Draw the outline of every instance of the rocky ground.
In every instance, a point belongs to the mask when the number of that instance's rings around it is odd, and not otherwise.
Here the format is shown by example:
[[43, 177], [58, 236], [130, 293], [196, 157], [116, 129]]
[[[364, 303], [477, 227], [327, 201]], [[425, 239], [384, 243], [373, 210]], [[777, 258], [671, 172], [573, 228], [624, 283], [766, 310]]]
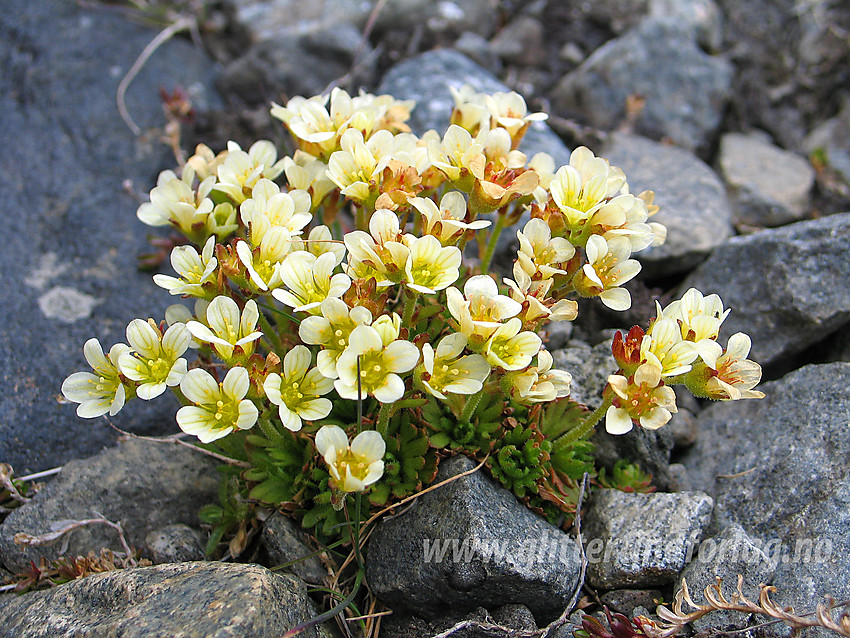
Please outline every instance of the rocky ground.
[[[318, 559], [297, 564], [285, 577], [253, 564], [195, 563], [204, 547], [196, 507], [216, 499], [215, 463], [187, 450], [142, 440], [117, 442], [108, 425], [78, 419], [58, 398], [62, 378], [83, 365], [81, 345], [92, 334], [108, 345], [119, 340], [129, 318], [161, 314], [169, 301], [136, 263], [150, 247], [135, 214], [138, 198], [174, 160], [162, 139], [165, 122], [160, 91], [184, 90], [195, 111], [182, 127], [183, 147], [270, 138], [286, 148], [284, 134], [268, 115], [269, 101], [321, 92], [333, 82], [418, 100], [411, 124], [416, 132], [444, 127], [452, 104], [447, 87], [468, 83], [481, 91], [516, 90], [551, 119], [528, 134], [525, 152], [546, 151], [565, 164], [571, 148], [584, 143], [625, 171], [634, 192], [653, 188], [669, 241], [645, 255], [632, 311], [622, 314], [584, 312], [572, 335], [553, 334], [556, 363], [574, 374], [574, 396], [593, 406], [605, 381], [609, 330], [647, 321], [655, 298], [670, 299], [692, 286], [719, 294], [732, 310], [721, 339], [745, 330], [765, 371], [764, 401], [704, 405], [691, 400], [658, 436], [640, 432], [597, 441], [607, 463], [623, 455], [640, 458], [661, 491], [647, 495], [596, 490], [586, 515], [586, 537], [601, 541], [596, 562], [589, 546], [588, 591], [615, 610], [630, 614], [669, 599], [681, 575], [698, 591], [720, 575], [730, 584], [742, 572], [751, 595], [758, 583], [775, 583], [779, 602], [808, 612], [826, 595], [850, 599], [850, 440], [847, 428], [850, 400], [850, 127], [850, 8], [837, 0], [602, 0], [591, 2], [272, 0], [182, 1], [96, 4], [42, 0], [20, 4], [0, 15], [0, 136], [9, 142], [0, 160], [0, 195], [6, 207], [6, 248], [0, 255], [6, 282], [1, 308], [0, 457], [21, 475], [64, 464], [62, 472], [0, 526], [0, 560], [11, 573], [29, 570], [32, 560], [121, 548], [114, 529], [101, 524], [74, 531], [67, 546], [31, 547], [14, 543], [15, 533], [44, 534], [64, 521], [97, 518], [122, 522], [127, 542], [143, 550], [153, 566], [105, 573], [0, 602], [0, 636], [96, 635], [275, 636], [316, 613], [304, 583], [319, 584], [328, 573]], [[466, 617], [530, 631], [555, 619], [572, 598], [580, 567], [576, 542], [531, 514], [483, 476], [471, 475], [431, 494], [408, 513], [383, 525], [372, 541], [367, 578], [372, 590], [397, 612], [384, 620], [382, 636], [429, 636]], [[118, 114], [114, 93], [157, 30], [191, 15], [196, 43], [182, 33], [156, 50], [129, 87], [126, 107], [142, 133], [136, 136]], [[309, 553], [285, 516], [267, 519], [257, 561], [270, 567]], [[119, 426], [140, 435], [172, 433], [174, 405], [136, 403], [120, 415]], [[469, 545], [466, 560], [423, 561], [422, 543], [435, 537], [463, 540], [474, 536], [505, 541], [499, 561], [492, 546]], [[696, 631], [747, 626], [746, 615], [698, 620]], [[461, 459], [440, 469], [447, 475], [466, 469]], [[470, 631], [460, 635], [508, 635]]]

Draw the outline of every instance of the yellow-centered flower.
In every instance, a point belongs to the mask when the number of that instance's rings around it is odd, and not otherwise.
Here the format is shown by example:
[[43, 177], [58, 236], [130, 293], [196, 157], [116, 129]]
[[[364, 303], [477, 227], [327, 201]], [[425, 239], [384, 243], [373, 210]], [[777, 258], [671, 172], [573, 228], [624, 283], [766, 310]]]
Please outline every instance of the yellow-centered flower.
[[[359, 358], [359, 383], [362, 393], [360, 398], [364, 399], [370, 394], [383, 403], [393, 403], [403, 396], [405, 389], [404, 382], [399, 375], [413, 369], [417, 364], [420, 354], [418, 349], [413, 343], [403, 340], [385, 340], [377, 329], [371, 326], [359, 325], [349, 334], [349, 345], [339, 358], [336, 365], [339, 376], [334, 385], [341, 398], [358, 399], [358, 356]], [[384, 336], [392, 337], [392, 330], [384, 330]]]
[[127, 327], [126, 334], [132, 350], [119, 355], [118, 364], [122, 374], [128, 378], [140, 384], [136, 390], [137, 396], [145, 400], [149, 400], [162, 394], [166, 388], [178, 385], [187, 372], [188, 367], [187, 360], [180, 356], [187, 350], [191, 339], [187, 326], [181, 323], [175, 323], [162, 334], [158, 326], [151, 320], [134, 319]]
[[203, 289], [205, 284], [215, 282], [215, 270], [217, 266], [217, 260], [213, 254], [215, 243], [214, 237], [209, 237], [200, 255], [193, 246], [178, 246], [172, 249], [171, 256], [171, 263], [173, 268], [180, 276], [179, 278], [158, 274], [153, 276], [153, 281], [159, 286], [169, 291], [171, 295], [183, 295], [203, 298], [211, 294]]
[[426, 390], [434, 396], [442, 400], [446, 400], [446, 393], [469, 395], [479, 392], [490, 373], [491, 369], [485, 358], [477, 354], [461, 356], [467, 343], [467, 338], [462, 333], [455, 333], [442, 338], [435, 349], [428, 343], [423, 345], [423, 363], [417, 374]]
[[512, 318], [506, 323], [499, 326], [487, 342], [485, 356], [487, 360], [492, 366], [501, 368], [507, 371], [513, 371], [522, 369], [529, 365], [533, 357], [538, 354], [542, 345], [542, 340], [537, 334], [529, 331], [520, 332], [522, 327], [522, 321], [517, 318]]
[[189, 371], [181, 381], [180, 389], [184, 396], [196, 405], [181, 407], [176, 414], [177, 422], [182, 431], [195, 436], [203, 443], [208, 443], [224, 437], [238, 429], [244, 430], [249, 429], [256, 423], [259, 411], [251, 400], [245, 398], [250, 386], [248, 371], [242, 367], [234, 367], [229, 370], [223, 381], [219, 383], [206, 371], [200, 368]]
[[245, 359], [253, 353], [256, 340], [262, 336], [262, 332], [256, 329], [259, 318], [259, 311], [255, 301], [249, 299], [241, 313], [235, 301], [228, 296], [217, 296], [206, 309], [206, 325], [198, 321], [190, 321], [185, 325], [198, 342], [208, 343], [223, 361], [228, 362], [235, 358], [239, 360]]
[[522, 305], [509, 297], [499, 294], [496, 282], [488, 275], [477, 275], [468, 279], [464, 286], [463, 294], [453, 286], [446, 290], [448, 310], [459, 325], [459, 330], [469, 338], [475, 349], [488, 339], [504, 320], [515, 316], [522, 310]]
[[349, 439], [342, 428], [333, 425], [323, 427], [316, 433], [315, 446], [324, 459], [331, 475], [333, 486], [345, 492], [361, 492], [381, 478], [384, 468], [383, 457], [387, 447], [380, 434], [373, 430], [364, 431], [357, 435], [349, 446]]
[[321, 314], [307, 317], [299, 324], [299, 336], [304, 343], [323, 346], [317, 356], [317, 369], [326, 377], [333, 379], [338, 378], [337, 367], [337, 361], [349, 343], [349, 337], [354, 328], [360, 325], [369, 325], [372, 321], [372, 316], [369, 310], [361, 306], [349, 308], [347, 304], [338, 298], [329, 298], [322, 302], [320, 309]]
[[317, 314], [324, 299], [341, 297], [350, 287], [351, 279], [344, 273], [332, 274], [337, 262], [334, 253], [325, 253], [317, 257], [308, 251], [296, 251], [287, 256], [281, 265], [279, 271], [280, 277], [288, 289], [278, 288], [272, 291], [273, 297], [297, 311], [309, 312], [311, 314]]
[[93, 418], [108, 413], [112, 416], [118, 413], [124, 405], [126, 398], [126, 391], [120, 377], [121, 373], [118, 363], [120, 356], [130, 350], [129, 346], [122, 344], [114, 344], [107, 355], [105, 356], [100, 343], [95, 337], [85, 343], [83, 351], [86, 360], [92, 368], [92, 372], [77, 372], [72, 374], [63, 382], [61, 390], [66, 399], [79, 404], [77, 408], [77, 415], [83, 418]]
[[302, 345], [297, 345], [285, 355], [283, 362], [282, 374], [272, 373], [267, 376], [263, 385], [265, 393], [272, 403], [279, 406], [279, 414], [284, 427], [292, 431], [299, 431], [302, 426], [302, 420], [313, 421], [325, 418], [332, 409], [331, 401], [321, 397], [333, 389], [333, 380], [323, 376], [317, 368], [310, 369], [311, 355], [309, 349]]
[[676, 413], [675, 394], [672, 388], [663, 384], [661, 377], [661, 369], [653, 363], [644, 363], [638, 367], [633, 376], [629, 379], [620, 375], [609, 375], [608, 383], [616, 396], [614, 403], [606, 412], [606, 430], [613, 435], [624, 434], [632, 429], [633, 422], [637, 422], [643, 427], [649, 429], [658, 429], [669, 421], [672, 413]]

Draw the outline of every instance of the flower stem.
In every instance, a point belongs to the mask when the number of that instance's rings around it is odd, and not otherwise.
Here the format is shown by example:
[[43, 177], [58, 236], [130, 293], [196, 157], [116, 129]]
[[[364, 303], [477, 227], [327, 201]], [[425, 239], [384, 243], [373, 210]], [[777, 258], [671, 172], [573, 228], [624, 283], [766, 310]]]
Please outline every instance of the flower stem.
[[365, 206], [359, 205], [355, 205], [355, 229], [368, 231], [367, 223], [368, 223]]
[[495, 225], [490, 233], [485, 251], [481, 261], [481, 271], [485, 274], [488, 270], [500, 235], [505, 224], [507, 215], [500, 210]]
[[389, 419], [395, 402], [390, 403], [382, 403], [380, 407], [376, 427], [376, 429], [385, 440], [388, 436], [388, 431]]
[[276, 353], [282, 352], [281, 343], [277, 330], [273, 327], [268, 319], [263, 312], [259, 312], [259, 322], [265, 337], [267, 338], [271, 346], [271, 350]]
[[459, 419], [460, 423], [469, 423], [484, 394], [484, 388], [482, 390], [468, 398], [465, 403]]
[[412, 319], [417, 304], [418, 294], [410, 289], [405, 289], [404, 296], [404, 306], [402, 320], [402, 326], [406, 327], [412, 331], [413, 330]]
[[352, 534], [353, 547], [358, 566], [361, 569], [365, 568], [365, 563], [362, 556], [360, 548], [360, 536], [362, 493], [363, 492], [357, 492], [355, 498], [355, 519], [351, 528]]
[[614, 394], [611, 392], [603, 395], [603, 400], [602, 404], [588, 415], [582, 423], [558, 438], [558, 443], [565, 445], [588, 437], [596, 425], [605, 415], [609, 407], [612, 405]]

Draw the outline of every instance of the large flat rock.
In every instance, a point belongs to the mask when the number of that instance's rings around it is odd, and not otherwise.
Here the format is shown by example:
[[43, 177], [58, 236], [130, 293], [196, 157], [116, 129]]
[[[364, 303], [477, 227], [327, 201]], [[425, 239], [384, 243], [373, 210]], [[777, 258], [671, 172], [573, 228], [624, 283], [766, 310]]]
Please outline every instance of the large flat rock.
[[721, 341], [741, 330], [753, 338], [750, 358], [765, 366], [783, 360], [822, 340], [850, 320], [850, 212], [814, 220], [800, 222], [779, 228], [733, 238], [718, 248], [682, 283], [682, 292], [694, 286], [705, 294], [718, 293], [726, 306], [733, 310], [722, 326]]
[[[116, 437], [103, 422], [77, 419], [72, 406], [60, 404], [60, 383], [73, 371], [87, 369], [81, 346], [93, 335], [107, 348], [123, 338], [127, 322], [137, 317], [161, 319], [172, 298], [152, 283], [150, 275], [137, 270], [137, 256], [150, 251], [145, 240], [149, 229], [135, 218], [138, 202], [121, 185], [129, 179], [136, 190], [147, 192], [155, 183], [158, 172], [174, 163], [154, 128], [165, 124], [158, 89], [172, 90], [179, 85], [189, 92], [197, 109], [204, 109], [217, 98], [211, 88], [212, 63], [187, 41], [175, 39], [158, 48], [131, 85], [127, 95], [127, 108], [145, 133], [137, 139], [120, 118], [115, 99], [118, 84], [156, 32], [131, 23], [118, 12], [104, 8], [83, 8], [79, 3], [43, 0], [19, 3], [0, 15], [0, 137], [7, 142], [7, 151], [0, 158], [0, 197], [4, 206], [4, 248], [0, 253], [0, 267], [4, 280], [0, 317], [0, 358], [4, 363], [0, 372], [0, 459], [12, 464], [19, 473], [39, 470], [94, 453]], [[173, 431], [174, 402], [160, 401], [153, 405], [136, 402], [118, 422], [138, 431]]]

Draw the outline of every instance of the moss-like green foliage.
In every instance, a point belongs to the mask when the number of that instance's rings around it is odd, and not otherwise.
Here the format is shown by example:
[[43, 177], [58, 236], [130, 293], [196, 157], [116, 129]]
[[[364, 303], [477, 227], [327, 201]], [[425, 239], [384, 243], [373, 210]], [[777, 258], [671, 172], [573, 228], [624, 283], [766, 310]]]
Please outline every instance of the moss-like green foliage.
[[537, 493], [538, 489], [537, 482], [547, 474], [550, 467], [549, 458], [550, 443], [544, 439], [540, 433], [531, 427], [524, 427], [518, 424], [512, 429], [497, 443], [487, 464], [494, 477], [498, 479], [503, 486], [511, 490], [520, 498], [525, 497], [527, 492]]
[[[255, 516], [256, 506], [249, 500], [245, 483], [238, 476], [238, 468], [228, 465], [217, 468], [222, 474], [219, 486], [219, 497], [220, 505], [208, 504], [201, 508], [199, 515], [201, 522], [210, 526], [210, 537], [205, 548], [205, 552], [209, 557], [216, 554], [220, 544], [226, 539], [230, 538], [231, 553], [238, 555], [244, 547], [239, 541], [233, 542], [237, 535], [245, 537], [244, 532]], [[239, 534], [242, 529], [243, 534]]]
[[249, 493], [249, 497], [276, 507], [282, 503], [300, 500], [298, 495], [303, 493], [307, 487], [307, 479], [315, 451], [310, 441], [283, 428], [279, 431], [271, 426], [263, 427], [264, 436], [251, 434], [245, 438], [252, 467], [244, 472], [243, 477], [253, 485]]
[[368, 494], [370, 502], [375, 505], [385, 505], [390, 498], [401, 499], [414, 493], [431, 481], [436, 473], [436, 454], [429, 444], [429, 440], [423, 429], [412, 422], [410, 410], [403, 410], [396, 413], [390, 420], [386, 440], [387, 448], [384, 460], [384, 474], [381, 481], [373, 486]]
[[472, 457], [482, 457], [492, 448], [494, 441], [501, 436], [503, 425], [503, 413], [505, 406], [503, 399], [495, 394], [483, 396], [468, 422], [463, 422], [453, 414], [450, 407], [430, 396], [428, 402], [421, 410], [422, 420], [429, 433], [430, 444], [435, 448], [460, 451]]
[[604, 468], [600, 469], [598, 480], [601, 485], [605, 487], [617, 489], [626, 492], [632, 492], [649, 493], [654, 491], [655, 487], [651, 485], [651, 475], [643, 472], [637, 464], [632, 463], [625, 459], [618, 459], [612, 469], [610, 478], [607, 476]]

